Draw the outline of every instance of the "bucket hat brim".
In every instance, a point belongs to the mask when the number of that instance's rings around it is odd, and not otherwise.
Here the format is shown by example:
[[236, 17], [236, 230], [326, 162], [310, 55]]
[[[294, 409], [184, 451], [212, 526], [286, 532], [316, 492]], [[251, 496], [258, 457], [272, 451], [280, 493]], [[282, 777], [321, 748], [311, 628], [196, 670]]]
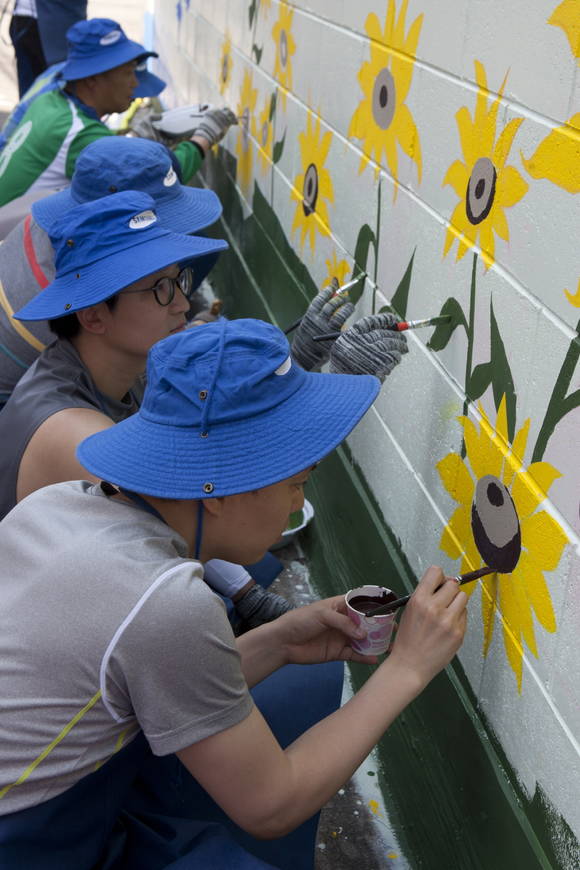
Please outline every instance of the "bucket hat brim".
[[302, 386], [282, 403], [262, 413], [241, 420], [209, 426], [208, 436], [202, 438], [198, 427], [161, 424], [147, 419], [140, 413], [84, 440], [77, 449], [77, 456], [82, 465], [94, 475], [137, 493], [165, 498], [182, 499], [208, 498], [208, 483], [212, 488], [210, 497], [226, 496], [262, 488], [291, 477], [318, 462], [340, 444], [356, 425], [376, 398], [380, 388], [378, 379], [369, 375], [325, 374], [306, 372]]
[[137, 70], [136, 73], [139, 83], [133, 94], [133, 98], [143, 98], [157, 96], [165, 89], [166, 83], [163, 79], [146, 69], [144, 70]]
[[93, 54], [67, 60], [61, 70], [59, 77], [65, 81], [73, 81], [106, 72], [134, 60], [143, 61], [150, 57], [159, 57], [156, 52], [145, 49], [143, 45], [128, 39], [125, 39], [117, 43], [101, 48]]
[[41, 320], [58, 318], [106, 300], [131, 284], [173, 263], [194, 264], [196, 259], [208, 255], [216, 255], [227, 248], [228, 244], [223, 240], [181, 235], [161, 230], [157, 236], [110, 254], [88, 265], [66, 273], [57, 278], [25, 306], [13, 315], [18, 320]]
[[[161, 223], [174, 233], [196, 233], [215, 223], [222, 214], [223, 208], [218, 196], [212, 191], [201, 188], [192, 188], [181, 184], [178, 193], [170, 198], [163, 199], [159, 198], [155, 199], [155, 211]], [[73, 187], [69, 186], [64, 190], [49, 196], [38, 202], [32, 209], [33, 218], [43, 230], [48, 231], [55, 220], [72, 208], [86, 201], [74, 197]]]

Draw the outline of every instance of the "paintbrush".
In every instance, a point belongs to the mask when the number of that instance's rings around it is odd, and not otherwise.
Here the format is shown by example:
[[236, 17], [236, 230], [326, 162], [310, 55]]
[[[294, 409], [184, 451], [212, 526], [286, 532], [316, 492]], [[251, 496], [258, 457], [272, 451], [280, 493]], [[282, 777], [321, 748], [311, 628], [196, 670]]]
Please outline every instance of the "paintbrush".
[[[333, 296], [345, 294], [362, 279], [366, 278], [367, 273], [362, 271], [359, 275], [347, 283], [338, 288], [333, 295]], [[287, 335], [297, 328], [301, 323], [304, 315], [300, 316], [300, 317], [284, 330], [284, 334]]]
[[[437, 325], [450, 322], [452, 316], [448, 315], [440, 315], [431, 318], [409, 321], [400, 321], [390, 326], [384, 328], [400, 332], [408, 330]], [[335, 332], [321, 334], [317, 336], [313, 336], [313, 341], [333, 340], [337, 338], [342, 334], [339, 330]]]
[[[369, 611], [365, 615], [369, 617], [388, 614], [407, 604], [411, 597], [411, 593], [402, 597]], [[482, 577], [492, 573], [496, 573], [496, 569], [486, 566], [477, 570], [452, 578], [460, 585], [474, 581]]]

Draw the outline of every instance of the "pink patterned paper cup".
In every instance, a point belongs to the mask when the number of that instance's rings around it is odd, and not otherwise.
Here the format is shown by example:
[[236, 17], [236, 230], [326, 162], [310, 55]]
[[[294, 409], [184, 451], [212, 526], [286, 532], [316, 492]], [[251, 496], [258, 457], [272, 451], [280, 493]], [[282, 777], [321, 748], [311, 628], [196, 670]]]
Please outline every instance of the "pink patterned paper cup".
[[[357, 652], [364, 655], [376, 655], [384, 653], [388, 649], [397, 612], [371, 617], [367, 616], [353, 607], [351, 603], [352, 599], [362, 596], [369, 598], [376, 598], [378, 607], [384, 594], [393, 595], [391, 590], [381, 586], [367, 585], [353, 589], [346, 593], [345, 598], [348, 615], [354, 623], [367, 631], [367, 637], [360, 640], [351, 640], [351, 646]], [[394, 601], [396, 596], [392, 596]]]

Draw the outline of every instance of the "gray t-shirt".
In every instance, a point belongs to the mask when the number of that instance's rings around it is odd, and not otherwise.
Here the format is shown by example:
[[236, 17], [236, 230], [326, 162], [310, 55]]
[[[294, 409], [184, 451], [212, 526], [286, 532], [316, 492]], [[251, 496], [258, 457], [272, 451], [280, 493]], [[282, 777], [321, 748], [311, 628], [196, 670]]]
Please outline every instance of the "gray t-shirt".
[[30, 216], [16, 225], [0, 245], [0, 403], [6, 401], [18, 380], [48, 344], [55, 338], [46, 321], [17, 321], [11, 315], [20, 309], [44, 288], [54, 277], [55, 272], [53, 248], [47, 233]]
[[0, 524], [2, 624], [0, 663], [0, 815], [45, 802], [92, 772], [142, 730], [155, 754], [170, 754], [243, 721], [254, 705], [241, 671], [239, 655], [223, 603], [203, 581], [203, 566], [188, 557], [185, 540], [158, 518], [137, 507], [105, 495], [100, 486], [78, 481], [52, 485], [27, 496]]
[[115, 400], [100, 393], [72, 344], [68, 340], [58, 339], [43, 352], [19, 381], [6, 405], [0, 414], [0, 519], [6, 515], [16, 503], [16, 487], [21, 459], [30, 439], [43, 422], [58, 411], [70, 408], [87, 408], [100, 411], [116, 423], [127, 418], [137, 411], [143, 394], [143, 384], [139, 381], [123, 400]]

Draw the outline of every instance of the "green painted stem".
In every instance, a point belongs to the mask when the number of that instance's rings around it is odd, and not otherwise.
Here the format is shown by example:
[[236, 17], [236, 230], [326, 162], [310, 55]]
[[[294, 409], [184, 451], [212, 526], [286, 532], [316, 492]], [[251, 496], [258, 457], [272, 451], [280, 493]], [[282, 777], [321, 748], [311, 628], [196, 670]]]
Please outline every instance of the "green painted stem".
[[580, 389], [566, 395], [580, 355], [580, 319], [576, 327], [577, 336], [572, 339], [558, 377], [533, 451], [532, 462], [538, 462], [542, 459], [549, 440], [556, 426], [563, 417], [575, 408], [580, 406]]
[[[476, 287], [476, 274], [477, 254], [474, 252], [473, 259], [471, 280], [470, 295], [469, 322], [467, 332], [467, 351], [465, 381], [465, 399], [463, 405], [463, 415], [466, 416], [470, 399], [469, 393], [472, 370], [474, 334], [475, 307]], [[462, 442], [461, 455], [463, 459], [466, 454], [465, 442]]]
[[381, 180], [379, 176], [378, 187], [376, 232], [373, 246], [374, 252], [374, 263], [373, 280], [374, 282], [372, 300], [372, 314], [376, 314], [376, 300], [377, 286], [378, 264], [378, 250], [380, 235], [381, 198]]

